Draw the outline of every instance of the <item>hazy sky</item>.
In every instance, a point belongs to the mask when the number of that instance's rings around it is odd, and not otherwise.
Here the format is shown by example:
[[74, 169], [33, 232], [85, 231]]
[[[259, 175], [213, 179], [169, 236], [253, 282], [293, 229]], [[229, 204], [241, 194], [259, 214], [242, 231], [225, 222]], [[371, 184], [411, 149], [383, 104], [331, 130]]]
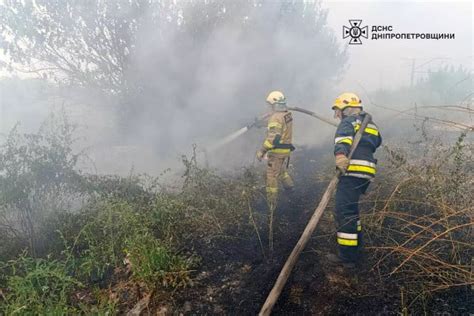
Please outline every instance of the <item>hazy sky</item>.
[[[409, 85], [413, 58], [415, 62], [415, 81], [421, 79], [429, 69], [435, 70], [444, 65], [462, 65], [472, 70], [473, 32], [472, 1], [380, 1], [322, 1], [322, 7], [328, 9], [328, 26], [334, 33], [338, 42], [348, 50], [348, 62], [341, 81], [335, 84], [323, 76], [338, 72], [330, 63], [333, 52], [325, 49], [321, 39], [303, 41], [290, 32], [291, 37], [276, 41], [281, 47], [281, 58], [293, 62], [287, 71], [291, 73], [297, 73], [296, 79], [286, 82], [282, 88], [287, 93], [290, 104], [307, 108], [328, 117], [332, 115], [330, 104], [338, 92], [353, 91], [359, 93], [364, 100], [367, 92], [380, 88], [395, 89], [403, 85]], [[259, 62], [265, 65], [269, 55], [259, 53], [262, 42], [258, 40], [239, 42], [238, 29], [218, 29], [209, 40], [207, 51], [198, 62], [202, 68], [198, 81], [184, 81], [194, 89], [186, 98], [175, 98], [182, 95], [183, 78], [187, 78], [187, 64], [180, 59], [181, 48], [171, 35], [167, 41], [150, 43], [147, 32], [143, 37], [144, 48], [138, 56], [141, 61], [138, 73], [159, 82], [166, 92], [160, 101], [160, 108], [166, 115], [166, 120], [158, 124], [147, 111], [145, 116], [153, 119], [133, 125], [135, 138], [139, 140], [134, 148], [123, 146], [105, 146], [107, 136], [115, 136], [109, 108], [93, 106], [101, 99], [90, 102], [83, 101], [92, 98], [88, 93], [81, 101], [81, 107], [77, 107], [72, 99], [65, 103], [71, 116], [77, 116], [83, 131], [91, 135], [86, 141], [98, 169], [113, 172], [128, 171], [132, 161], [147, 167], [157, 168], [172, 162], [176, 162], [183, 152], [189, 152], [192, 143], [205, 144], [231, 132], [267, 109], [264, 100], [266, 91], [276, 87], [260, 87], [269, 71], [263, 70], [261, 76], [258, 69], [238, 58], [253, 51]], [[22, 121], [27, 128], [31, 128], [51, 110], [64, 104], [63, 99], [45, 100], [41, 103], [32, 101], [41, 91], [35, 94], [26, 87], [19, 87], [13, 105], [4, 113], [0, 94], [0, 131], [6, 132], [18, 121]], [[334, 129], [309, 118], [299, 114], [296, 118], [299, 122], [295, 128], [295, 144], [312, 144], [330, 139]], [[455, 39], [443, 40], [395, 40], [371, 40], [373, 25], [393, 26], [393, 33], [455, 33]], [[254, 152], [260, 145], [261, 130], [241, 139], [242, 144], [235, 143], [224, 152], [242, 162], [254, 160]], [[362, 19], [362, 27], [369, 26], [369, 39], [362, 39], [363, 45], [348, 45], [349, 39], [343, 39], [342, 28], [349, 25], [348, 19]], [[308, 67], [307, 60], [319, 61], [324, 69], [323, 73]], [[156, 148], [163, 148], [167, 156], [160, 157], [161, 165], [157, 166], [155, 153]], [[119, 163], [111, 165], [107, 158], [111, 153], [116, 151]], [[237, 100], [236, 95], [243, 105], [236, 110], [235, 104], [226, 100]], [[154, 104], [155, 96], [151, 94], [149, 101], [143, 96], [144, 104]], [[154, 144], [146, 147], [150, 154], [144, 153], [144, 143]], [[241, 101], [242, 91], [249, 100]], [[195, 125], [200, 125], [200, 133], [195, 132]], [[235, 156], [235, 152], [240, 152], [245, 158]], [[154, 60], [155, 64], [150, 66], [149, 60]]]
[[[329, 9], [328, 20], [329, 27], [333, 29], [340, 42], [348, 48], [349, 56], [348, 68], [339, 87], [346, 90], [360, 89], [360, 85], [369, 90], [381, 88], [394, 88], [404, 84], [409, 84], [412, 64], [411, 58], [415, 58], [415, 81], [423, 76], [423, 73], [430, 69], [436, 69], [443, 65], [457, 65], [461, 64], [472, 69], [473, 55], [473, 1], [387, 1], [383, 0], [363, 1], [347, 1], [331, 0], [322, 2], [323, 8]], [[371, 40], [371, 29], [372, 25], [393, 25], [393, 33], [455, 33], [456, 38], [452, 40]], [[348, 39], [342, 39], [342, 27], [349, 24], [348, 19], [362, 19], [362, 26], [369, 26], [369, 39], [363, 39], [363, 45], [347, 45]], [[7, 75], [4, 71], [0, 71], [0, 77]]]
[[[457, 65], [461, 64], [472, 69], [473, 42], [473, 1], [323, 1], [322, 7], [329, 9], [328, 18], [329, 26], [335, 30], [337, 36], [341, 43], [348, 43], [348, 39], [342, 39], [342, 25], [349, 25], [348, 19], [362, 19], [362, 26], [369, 26], [369, 39], [362, 39], [362, 45], [348, 45], [349, 61], [349, 66], [340, 85], [343, 90], [360, 89], [359, 83], [369, 90], [380, 88], [392, 88], [410, 82], [411, 65], [412, 61], [405, 58], [416, 58], [415, 63], [416, 67], [415, 81], [423, 75], [423, 71], [434, 69], [446, 64]], [[372, 25], [393, 25], [393, 33], [455, 33], [455, 40], [445, 40], [371, 40], [371, 29]], [[444, 58], [434, 60], [430, 62], [433, 58]]]

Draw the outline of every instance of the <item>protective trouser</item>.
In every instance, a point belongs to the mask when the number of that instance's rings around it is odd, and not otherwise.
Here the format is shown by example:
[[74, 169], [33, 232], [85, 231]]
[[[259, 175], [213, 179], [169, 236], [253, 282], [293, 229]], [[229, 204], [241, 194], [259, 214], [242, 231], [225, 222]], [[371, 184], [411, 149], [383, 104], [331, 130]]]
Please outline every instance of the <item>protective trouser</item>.
[[279, 181], [281, 181], [285, 189], [289, 189], [293, 188], [294, 184], [292, 179], [288, 172], [288, 168], [289, 156], [275, 156], [269, 153], [268, 157], [268, 161], [266, 179], [266, 183], [267, 201], [270, 209], [275, 210], [278, 196], [278, 187]]
[[338, 184], [335, 198], [336, 202], [335, 215], [337, 226], [337, 234], [338, 254], [343, 261], [354, 262], [358, 260], [360, 250], [362, 246], [362, 229], [359, 214], [359, 200], [361, 195], [365, 193], [370, 183], [370, 181], [366, 179], [349, 176], [342, 176]]

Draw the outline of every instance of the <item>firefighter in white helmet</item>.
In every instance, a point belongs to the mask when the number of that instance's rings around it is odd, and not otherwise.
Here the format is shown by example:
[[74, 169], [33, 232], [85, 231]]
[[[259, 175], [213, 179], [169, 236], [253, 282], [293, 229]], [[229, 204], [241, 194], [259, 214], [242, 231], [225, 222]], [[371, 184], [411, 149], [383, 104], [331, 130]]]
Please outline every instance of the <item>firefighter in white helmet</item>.
[[292, 113], [287, 110], [286, 99], [283, 93], [279, 91], [273, 91], [268, 95], [266, 102], [272, 107], [272, 113], [268, 120], [267, 133], [261, 149], [257, 151], [256, 157], [260, 162], [266, 154], [268, 159], [267, 163], [266, 182], [267, 201], [270, 209], [275, 210], [277, 201], [279, 183], [280, 179], [284, 188], [292, 192], [294, 184], [292, 179], [288, 172], [289, 159], [291, 152], [295, 149], [292, 143], [292, 128], [293, 122]]

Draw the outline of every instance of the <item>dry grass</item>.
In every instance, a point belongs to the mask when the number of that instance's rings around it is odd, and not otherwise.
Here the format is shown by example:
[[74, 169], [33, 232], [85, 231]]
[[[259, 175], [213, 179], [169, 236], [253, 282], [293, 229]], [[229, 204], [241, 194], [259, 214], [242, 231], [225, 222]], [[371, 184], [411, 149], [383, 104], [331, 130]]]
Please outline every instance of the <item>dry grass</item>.
[[366, 199], [372, 204], [372, 209], [365, 217], [364, 223], [368, 241], [368, 249], [374, 256], [374, 263], [372, 269], [380, 274], [380, 278], [386, 282], [393, 282], [399, 286], [403, 286], [403, 291], [412, 299], [443, 290], [474, 285], [471, 264], [474, 252], [474, 245], [472, 241], [474, 236], [473, 179], [472, 145], [465, 143], [466, 134], [461, 134], [454, 146], [448, 147], [436, 142], [426, 144], [417, 148], [417, 152], [412, 156], [401, 148], [386, 150], [386, 157], [390, 163], [379, 180], [380, 185]]

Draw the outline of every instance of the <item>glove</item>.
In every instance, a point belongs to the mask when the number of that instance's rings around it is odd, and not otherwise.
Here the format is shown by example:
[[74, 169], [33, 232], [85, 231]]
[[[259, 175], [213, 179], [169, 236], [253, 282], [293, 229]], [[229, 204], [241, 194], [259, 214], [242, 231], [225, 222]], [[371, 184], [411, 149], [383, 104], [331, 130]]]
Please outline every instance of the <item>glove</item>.
[[340, 170], [343, 174], [344, 173], [349, 165], [349, 160], [345, 155], [341, 154], [337, 155], [335, 157], [336, 168]]
[[252, 125], [256, 127], [256, 128], [260, 128], [268, 126], [267, 125], [267, 120], [260, 118], [256, 117]]
[[262, 161], [263, 158], [265, 154], [266, 153], [261, 150], [258, 150], [256, 154], [256, 159], [257, 157], [258, 161]]

